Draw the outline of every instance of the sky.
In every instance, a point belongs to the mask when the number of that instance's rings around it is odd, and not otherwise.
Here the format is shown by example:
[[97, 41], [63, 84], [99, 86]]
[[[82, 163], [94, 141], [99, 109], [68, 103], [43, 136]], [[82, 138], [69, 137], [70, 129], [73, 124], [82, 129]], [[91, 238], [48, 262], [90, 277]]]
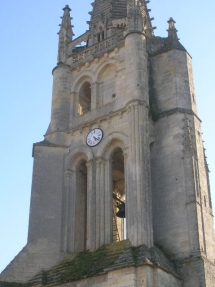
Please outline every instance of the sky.
[[[0, 99], [1, 107], [0, 120], [1, 124], [0, 141], [1, 162], [0, 167], [0, 273], [24, 246], [27, 241], [27, 236], [33, 163], [32, 152], [33, 143], [42, 141], [50, 120], [52, 85], [52, 70], [55, 66], [57, 61], [58, 37], [59, 26], [63, 13], [62, 9], [67, 3], [72, 9], [71, 15], [73, 19], [75, 38], [85, 32], [88, 28], [86, 21], [91, 20], [88, 12], [93, 9], [90, 4], [93, 0], [44, 0], [18, 0], [14, 1], [0, 0], [1, 7], [0, 12]], [[215, 0], [205, 2], [198, 0], [181, 1], [175, 0], [152, 0], [148, 6], [152, 10], [149, 15], [155, 18], [152, 25], [157, 27], [154, 35], [166, 37], [167, 21], [171, 16], [175, 19], [179, 37], [181, 42], [193, 58], [193, 66], [198, 113], [202, 123], [203, 138], [210, 171], [211, 188], [213, 204], [215, 208], [215, 132], [213, 120], [215, 113], [215, 75], [214, 71], [215, 65], [215, 39], [214, 35], [215, 21], [214, 13], [215, 9]]]

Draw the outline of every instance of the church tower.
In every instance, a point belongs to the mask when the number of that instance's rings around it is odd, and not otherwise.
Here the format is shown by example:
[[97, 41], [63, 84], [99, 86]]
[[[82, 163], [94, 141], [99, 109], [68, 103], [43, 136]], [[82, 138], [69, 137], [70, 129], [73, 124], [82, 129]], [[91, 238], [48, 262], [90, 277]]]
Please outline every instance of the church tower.
[[[149, 1], [141, 0], [96, 0], [92, 4], [91, 18], [89, 22], [89, 29], [82, 35], [74, 39], [70, 6], [65, 6], [59, 33], [58, 62], [53, 71], [53, 88], [51, 112], [51, 121], [43, 141], [33, 144], [34, 163], [28, 239], [28, 243], [23, 249], [0, 275], [0, 281], [17, 282], [28, 282], [29, 286], [63, 286], [67, 282], [74, 282], [75, 286], [97, 286], [204, 287], [215, 287], [215, 241], [208, 169], [201, 134], [201, 122], [197, 113], [191, 57], [179, 41], [173, 18], [168, 21], [168, 38], [155, 37], [147, 5]], [[73, 267], [81, 261], [90, 272], [85, 272], [79, 263], [77, 270]], [[92, 269], [92, 265], [101, 265], [99, 272]], [[97, 257], [99, 251], [102, 258], [101, 263]], [[87, 266], [87, 257], [93, 258]]]

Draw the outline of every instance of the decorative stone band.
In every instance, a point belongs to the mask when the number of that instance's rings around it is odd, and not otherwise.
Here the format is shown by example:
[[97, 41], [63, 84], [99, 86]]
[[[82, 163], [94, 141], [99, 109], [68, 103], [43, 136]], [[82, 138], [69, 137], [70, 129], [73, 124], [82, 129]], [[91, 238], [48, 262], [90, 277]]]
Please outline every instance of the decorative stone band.
[[74, 53], [70, 56], [72, 56], [72, 66], [74, 67], [89, 60], [102, 53], [108, 52], [108, 51], [113, 49], [123, 44], [124, 42], [124, 37], [123, 32], [121, 32], [109, 38], [90, 47], [82, 50], [78, 53]]
[[201, 123], [201, 119], [192, 111], [194, 110], [182, 108], [175, 108], [173, 109], [172, 109], [165, 111], [162, 112], [157, 115], [158, 116], [157, 120], [163, 117], [171, 115], [175, 113], [181, 113], [190, 114], [194, 115]]
[[[91, 129], [92, 125], [97, 124], [97, 126], [101, 126], [102, 121], [106, 121], [110, 122], [111, 118], [117, 115], [119, 115], [121, 119], [123, 117], [123, 113], [130, 112], [131, 108], [137, 106], [137, 105], [141, 105], [145, 107], [147, 109], [149, 109], [148, 105], [144, 102], [146, 101], [137, 100], [133, 100], [129, 102], [125, 107], [112, 112], [104, 115], [99, 118], [93, 119], [88, 121], [88, 123], [84, 122], [83, 124], [75, 126], [72, 128], [67, 130], [57, 131], [60, 132], [65, 132], [72, 135], [75, 131], [80, 130], [82, 130], [87, 127], [90, 129]], [[57, 132], [55, 131], [45, 134], [47, 135]]]

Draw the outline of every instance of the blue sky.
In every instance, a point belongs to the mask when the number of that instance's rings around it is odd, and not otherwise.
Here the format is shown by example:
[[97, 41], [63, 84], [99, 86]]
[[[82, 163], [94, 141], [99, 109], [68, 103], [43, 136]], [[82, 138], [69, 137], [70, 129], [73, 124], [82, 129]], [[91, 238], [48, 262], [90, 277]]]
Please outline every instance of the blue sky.
[[[78, 36], [88, 29], [86, 22], [90, 17], [87, 12], [91, 10], [90, 0], [75, 1], [71, 0], [44, 0], [30, 1], [24, 0], [14, 1], [0, 0], [1, 7], [0, 12], [0, 33], [1, 37], [0, 54], [0, 96], [2, 109], [0, 114], [1, 126], [1, 132], [0, 149], [1, 153], [0, 176], [0, 272], [24, 246], [27, 240], [27, 234], [33, 161], [32, 156], [32, 143], [42, 141], [50, 120], [52, 85], [52, 69], [56, 66], [59, 24], [63, 13], [62, 8], [68, 3], [72, 9], [72, 14], [75, 35]], [[205, 4], [199, 0], [191, 0], [184, 2], [176, 0], [152, 0], [148, 7], [153, 10], [149, 14], [155, 18], [153, 25], [158, 27], [154, 35], [166, 36], [167, 21], [171, 16], [177, 21], [176, 25], [181, 42], [193, 58], [193, 67], [199, 116], [203, 121], [202, 126], [203, 136], [210, 170], [211, 188], [214, 208], [215, 206], [215, 136], [213, 119], [215, 114], [215, 75], [214, 71], [215, 63], [215, 55], [214, 51], [215, 43], [214, 33], [215, 21], [214, 13], [215, 9], [215, 0], [208, 0]]]

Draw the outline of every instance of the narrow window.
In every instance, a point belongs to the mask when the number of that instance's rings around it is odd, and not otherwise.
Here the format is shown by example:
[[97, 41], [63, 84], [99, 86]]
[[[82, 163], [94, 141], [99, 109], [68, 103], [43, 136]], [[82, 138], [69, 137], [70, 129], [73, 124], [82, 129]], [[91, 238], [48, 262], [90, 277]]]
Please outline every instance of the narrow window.
[[97, 42], [100, 42], [100, 32], [97, 36]]
[[102, 31], [101, 36], [102, 40], [104, 40], [104, 31]]
[[85, 82], [82, 86], [80, 90], [79, 96], [79, 100], [78, 113], [80, 115], [84, 114], [91, 110], [91, 84], [89, 82]]
[[125, 193], [125, 188], [124, 167], [124, 159], [123, 154], [121, 149], [117, 149], [114, 153], [112, 158], [113, 162], [112, 172], [113, 188], [113, 220], [112, 224], [113, 234], [113, 242], [120, 241], [126, 239], [126, 207], [125, 200], [126, 202]]
[[87, 170], [86, 161], [84, 161], [78, 166], [76, 174], [76, 209], [75, 213], [76, 213], [75, 235], [75, 250], [78, 252], [86, 250], [87, 230]]

